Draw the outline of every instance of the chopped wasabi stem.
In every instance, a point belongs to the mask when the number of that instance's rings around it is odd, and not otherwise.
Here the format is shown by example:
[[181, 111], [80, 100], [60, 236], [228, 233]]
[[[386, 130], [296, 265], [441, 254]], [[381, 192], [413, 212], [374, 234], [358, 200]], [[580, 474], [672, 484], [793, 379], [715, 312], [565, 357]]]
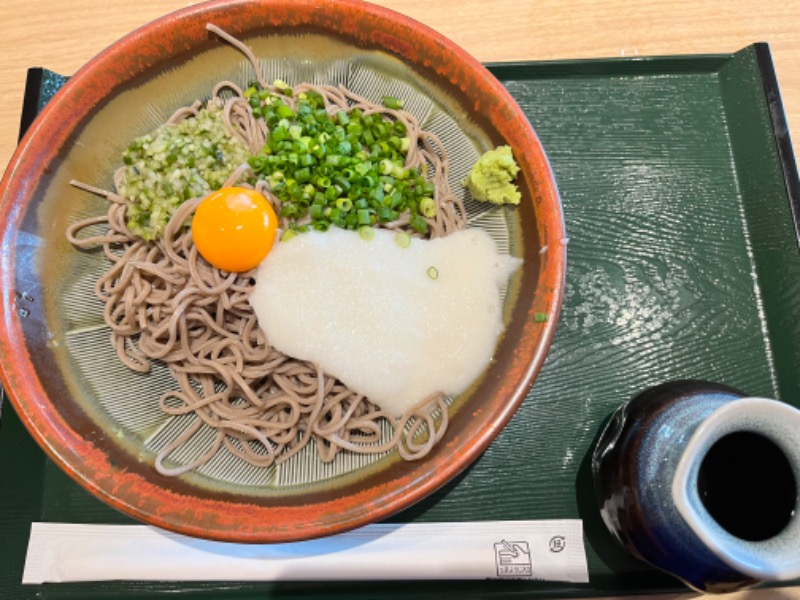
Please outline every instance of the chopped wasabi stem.
[[488, 202], [499, 205], [506, 204], [519, 204], [521, 195], [517, 187], [513, 182], [520, 170], [513, 157], [510, 146], [501, 146], [483, 154], [471, 170], [463, 184], [464, 187], [468, 188], [471, 195], [475, 200]]
[[210, 103], [191, 117], [174, 124], [163, 125], [155, 131], [135, 139], [123, 153], [124, 171], [118, 186], [119, 193], [128, 199], [127, 224], [132, 233], [146, 240], [154, 240], [160, 238], [171, 216], [182, 203], [190, 198], [201, 197], [220, 187], [236, 168], [247, 161], [250, 153], [246, 143], [238, 137], [230, 136], [224, 123], [222, 107]]

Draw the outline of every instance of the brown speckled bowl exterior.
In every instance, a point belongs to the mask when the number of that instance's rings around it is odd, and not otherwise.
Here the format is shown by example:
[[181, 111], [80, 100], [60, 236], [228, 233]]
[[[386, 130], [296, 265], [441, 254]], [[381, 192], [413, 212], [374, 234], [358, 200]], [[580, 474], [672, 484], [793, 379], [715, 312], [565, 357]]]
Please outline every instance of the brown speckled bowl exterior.
[[[1, 266], [3, 311], [0, 351], [2, 381], [19, 416], [50, 458], [91, 493], [128, 515], [151, 524], [188, 535], [235, 542], [282, 542], [325, 536], [377, 521], [417, 502], [454, 477], [484, 451], [522, 403], [548, 352], [559, 316], [565, 271], [566, 243], [559, 196], [546, 155], [522, 112], [502, 85], [474, 58], [432, 29], [387, 9], [351, 0], [313, 0], [235, 1], [223, 0], [198, 5], [167, 16], [136, 31], [102, 52], [71, 78], [33, 124], [14, 155], [0, 187]], [[209, 21], [240, 37], [280, 30], [324, 33], [363, 49], [382, 49], [414, 67], [420, 75], [434, 80], [489, 132], [494, 143], [511, 145], [522, 171], [518, 182], [525, 198], [518, 210], [524, 266], [508, 328], [485, 377], [458, 409], [440, 446], [423, 461], [393, 464], [341, 485], [333, 481], [325, 488], [273, 498], [232, 489], [209, 492], [183, 480], [158, 476], [150, 461], [140, 461], [124, 449], [71, 399], [48, 349], [48, 326], [36, 300], [29, 303], [21, 291], [47, 295], [49, 288], [29, 255], [48, 251], [37, 246], [37, 203], [77, 130], [84, 126], [107, 99], [132, 82], [147, 80], [151, 73], [220, 43], [204, 29]], [[534, 319], [535, 313], [545, 313], [548, 320]]]

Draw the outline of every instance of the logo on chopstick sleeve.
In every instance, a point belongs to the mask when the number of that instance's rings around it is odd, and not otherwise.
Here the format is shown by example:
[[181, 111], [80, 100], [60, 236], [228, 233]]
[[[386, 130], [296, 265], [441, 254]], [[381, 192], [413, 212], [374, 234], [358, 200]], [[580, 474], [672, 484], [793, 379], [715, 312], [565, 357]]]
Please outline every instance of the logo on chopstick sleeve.
[[549, 542], [549, 546], [550, 552], [555, 553], [559, 553], [565, 550], [566, 546], [566, 537], [558, 535], [551, 538]]
[[494, 544], [497, 573], [499, 577], [524, 577], [532, 575], [532, 565], [530, 549], [528, 543], [523, 541], [510, 541], [503, 540]]

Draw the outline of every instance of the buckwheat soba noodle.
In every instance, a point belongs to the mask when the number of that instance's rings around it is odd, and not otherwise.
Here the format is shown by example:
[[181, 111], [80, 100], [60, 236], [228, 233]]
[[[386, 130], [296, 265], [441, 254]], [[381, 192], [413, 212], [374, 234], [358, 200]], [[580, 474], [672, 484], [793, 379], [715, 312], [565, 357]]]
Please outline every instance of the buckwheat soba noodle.
[[[199, 255], [188, 224], [203, 196], [189, 198], [174, 209], [160, 236], [148, 240], [130, 230], [130, 199], [121, 192], [125, 168], [115, 173], [115, 191], [106, 191], [75, 181], [73, 185], [108, 199], [108, 214], [76, 222], [67, 231], [68, 240], [80, 249], [101, 247], [110, 264], [96, 285], [96, 295], [104, 304], [104, 318], [111, 331], [111, 341], [121, 361], [131, 370], [146, 373], [154, 360], [166, 364], [175, 380], [176, 388], [161, 395], [160, 406], [167, 415], [193, 415], [193, 423], [159, 452], [154, 463], [160, 473], [173, 476], [201, 467], [223, 448], [254, 466], [267, 467], [287, 460], [312, 443], [322, 461], [332, 461], [339, 452], [382, 453], [396, 449], [405, 460], [423, 458], [443, 435], [447, 426], [447, 407], [443, 393], [426, 398], [397, 419], [313, 364], [284, 354], [270, 346], [247, 300], [254, 284], [254, 272], [229, 273], [212, 266]], [[447, 185], [447, 155], [436, 135], [422, 130], [410, 113], [369, 101], [341, 87], [300, 84], [289, 93], [266, 82], [250, 49], [213, 25], [207, 28], [240, 49], [254, 67], [260, 88], [283, 94], [283, 101], [292, 106], [303, 93], [318, 93], [330, 114], [357, 108], [365, 114], [379, 113], [389, 122], [402, 121], [410, 141], [405, 167], [421, 168], [435, 186], [436, 215], [428, 218], [427, 238], [443, 236], [466, 227], [464, 207]], [[234, 82], [219, 82], [207, 103], [197, 102], [176, 112], [166, 123], [175, 124], [197, 115], [207, 106], [221, 111], [226, 131], [256, 155], [269, 139], [270, 130]], [[277, 214], [281, 215], [281, 202], [264, 179], [260, 179], [246, 161], [231, 173], [224, 186], [254, 187], [272, 203]], [[169, 457], [203, 428], [214, 429], [213, 442], [192, 463], [176, 465]], [[381, 226], [420, 234], [409, 227], [408, 215]], [[288, 219], [281, 216], [281, 228], [289, 227]]]

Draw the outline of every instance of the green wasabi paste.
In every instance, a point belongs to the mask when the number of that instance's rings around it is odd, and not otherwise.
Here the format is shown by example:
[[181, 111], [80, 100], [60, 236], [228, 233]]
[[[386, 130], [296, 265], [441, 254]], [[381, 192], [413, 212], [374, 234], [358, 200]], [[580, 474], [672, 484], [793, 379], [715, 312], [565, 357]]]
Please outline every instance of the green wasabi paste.
[[463, 184], [467, 188], [474, 199], [480, 201], [486, 201], [496, 204], [519, 204], [521, 195], [517, 187], [513, 182], [520, 169], [514, 160], [510, 146], [500, 146], [483, 154], [471, 170]]

